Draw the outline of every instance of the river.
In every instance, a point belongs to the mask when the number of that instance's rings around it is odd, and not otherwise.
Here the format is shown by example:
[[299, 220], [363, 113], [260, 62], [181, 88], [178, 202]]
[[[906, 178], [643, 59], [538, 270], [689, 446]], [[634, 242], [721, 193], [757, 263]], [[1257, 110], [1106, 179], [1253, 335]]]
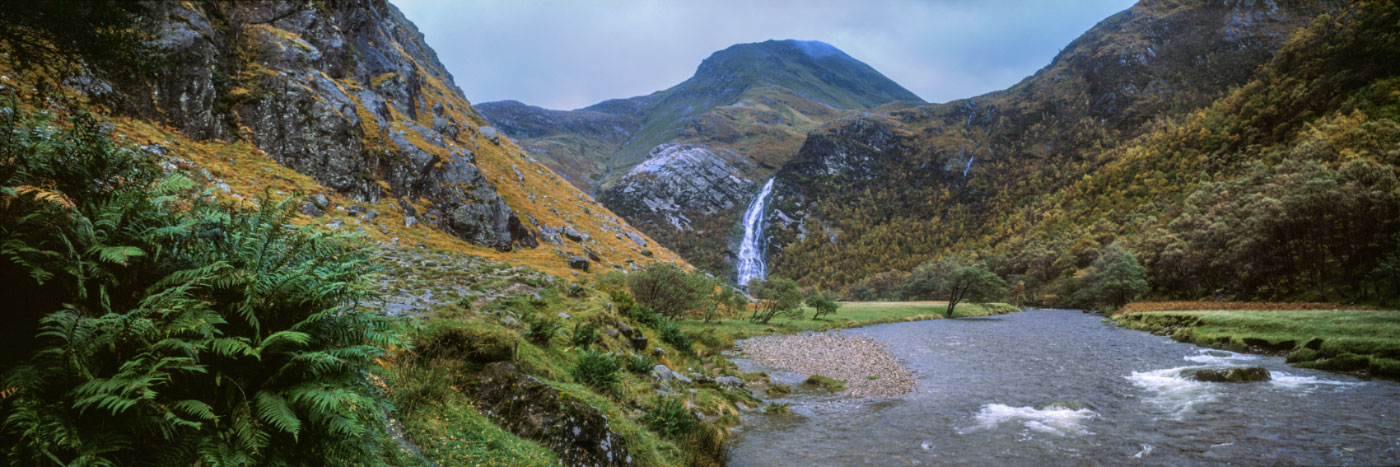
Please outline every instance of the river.
[[[845, 400], [841, 397], [800, 392], [779, 402], [790, 404], [791, 414], [749, 414], [730, 447], [729, 461], [736, 466], [793, 465], [918, 465], [923, 464], [1028, 465], [1141, 464], [1145, 465], [1246, 464], [1371, 465], [1400, 463], [1400, 384], [1292, 367], [1281, 358], [1210, 350], [1106, 323], [1100, 315], [1064, 310], [1032, 310], [1000, 316], [887, 324], [840, 331], [847, 335], [869, 337], [889, 345], [889, 350], [915, 373], [918, 384], [913, 392], [887, 399]], [[1272, 371], [1273, 381], [1256, 383], [1200, 383], [1179, 377], [1181, 370], [1206, 366], [1262, 366]], [[776, 380], [797, 378], [774, 371]]]

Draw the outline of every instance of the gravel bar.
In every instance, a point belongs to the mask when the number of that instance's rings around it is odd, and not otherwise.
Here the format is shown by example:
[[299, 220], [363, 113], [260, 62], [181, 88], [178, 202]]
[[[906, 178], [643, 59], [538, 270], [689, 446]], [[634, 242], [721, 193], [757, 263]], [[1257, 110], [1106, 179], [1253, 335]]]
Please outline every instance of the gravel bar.
[[817, 374], [844, 381], [847, 388], [846, 394], [855, 397], [889, 397], [912, 391], [916, 384], [911, 373], [886, 350], [886, 345], [867, 338], [844, 336], [831, 332], [757, 337], [743, 340], [738, 343], [741, 352], [755, 363], [769, 367], [806, 374]]

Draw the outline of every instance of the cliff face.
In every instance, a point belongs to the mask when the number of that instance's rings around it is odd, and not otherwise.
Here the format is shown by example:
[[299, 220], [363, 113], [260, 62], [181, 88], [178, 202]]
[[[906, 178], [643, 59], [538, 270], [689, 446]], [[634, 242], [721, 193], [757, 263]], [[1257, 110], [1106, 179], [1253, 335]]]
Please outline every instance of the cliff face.
[[277, 161], [352, 199], [371, 203], [388, 196], [422, 208], [419, 218], [473, 243], [503, 250], [537, 245], [534, 236], [479, 169], [476, 159], [482, 145], [499, 145], [498, 139], [482, 133], [482, 124], [416, 29], [397, 9], [381, 1], [336, 2], [333, 7], [296, 2], [204, 3], [161, 2], [152, 4], [164, 19], [160, 39], [173, 61], [151, 84], [148, 99], [137, 110], [144, 116], [164, 122], [197, 139], [247, 139]]
[[[649, 240], [528, 155], [476, 113], [419, 32], [395, 7], [381, 0], [351, 0], [340, 2], [150, 2], [151, 32], [167, 53], [168, 65], [140, 82], [91, 86], [88, 92], [119, 94], [125, 113], [179, 133], [131, 128], [168, 147], [186, 138], [210, 144], [212, 154], [191, 162], [217, 177], [214, 182], [241, 199], [260, 196], [259, 190], [287, 186], [286, 180], [308, 175], [313, 185], [297, 182], [294, 187], [342, 199], [304, 209], [312, 217], [349, 211], [354, 219], [325, 221], [337, 228], [347, 222], [396, 241], [411, 229], [438, 229], [466, 242], [504, 252], [549, 250], [524, 254], [530, 264], [550, 270], [577, 256], [589, 256], [606, 268], [625, 268], [627, 263], [678, 259], [661, 247], [642, 255]], [[566, 245], [557, 233], [567, 229], [581, 233], [580, 240]], [[257, 166], [246, 157], [276, 161], [273, 167]]]
[[[838, 286], [888, 269], [908, 269], [967, 238], [980, 235], [985, 225], [1010, 214], [1103, 166], [1105, 150], [1152, 130], [1156, 122], [1174, 119], [1210, 104], [1228, 90], [1248, 82], [1292, 33], [1332, 6], [1324, 2], [1233, 2], [1148, 0], [1107, 19], [1070, 44], [1048, 66], [1010, 89], [945, 104], [916, 106], [836, 120], [809, 134], [799, 153], [776, 174], [773, 208], [769, 214], [771, 258], [775, 274], [825, 286]], [[820, 229], [829, 235], [808, 235]], [[879, 244], [879, 255], [869, 250]]]

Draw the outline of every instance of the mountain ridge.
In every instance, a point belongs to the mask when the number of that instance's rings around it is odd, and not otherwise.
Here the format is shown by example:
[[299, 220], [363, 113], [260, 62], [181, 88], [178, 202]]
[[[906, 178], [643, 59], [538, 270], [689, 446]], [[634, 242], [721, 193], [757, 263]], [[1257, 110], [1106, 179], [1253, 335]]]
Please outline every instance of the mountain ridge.
[[[859, 111], [893, 102], [922, 102], [920, 98], [865, 64], [830, 45], [814, 41], [772, 40], [736, 45], [714, 52], [699, 64], [694, 75], [676, 86], [643, 96], [608, 100], [573, 111], [550, 110], [512, 101], [489, 102], [477, 105], [483, 116], [580, 189], [589, 192], [624, 218], [701, 267], [718, 274], [725, 273], [737, 252], [732, 229], [759, 185], [796, 152], [807, 132], [845, 112]], [[654, 157], [679, 157], [690, 172], [671, 170], [635, 170]], [[686, 173], [707, 174], [684, 181]]]

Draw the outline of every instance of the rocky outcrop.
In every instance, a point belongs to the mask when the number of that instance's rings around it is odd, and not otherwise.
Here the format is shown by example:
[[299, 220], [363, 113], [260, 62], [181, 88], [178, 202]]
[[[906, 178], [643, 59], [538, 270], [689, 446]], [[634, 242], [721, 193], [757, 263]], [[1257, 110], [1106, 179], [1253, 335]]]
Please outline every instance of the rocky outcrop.
[[640, 225], [662, 227], [678, 230], [693, 230], [688, 215], [709, 215], [745, 206], [758, 186], [749, 178], [755, 166], [752, 161], [726, 149], [716, 149], [700, 145], [667, 143], [655, 148], [647, 160], [633, 168], [618, 184], [604, 192], [602, 199], [612, 210]]
[[519, 246], [532, 247], [536, 242], [476, 163], [474, 151], [484, 144], [497, 144], [493, 139], [476, 136], [483, 125], [416, 28], [397, 9], [383, 1], [356, 0], [341, 2], [151, 2], [161, 26], [156, 39], [169, 52], [170, 65], [148, 83], [135, 84], [126, 94], [151, 96], [129, 100], [133, 113], [171, 125], [196, 139], [245, 139], [275, 160], [353, 199], [371, 203], [386, 196], [428, 204], [417, 220], [428, 222], [471, 242], [505, 251]]
[[607, 417], [598, 409], [533, 377], [523, 373], [512, 362], [499, 362], [486, 365], [472, 385], [472, 393], [482, 410], [498, 424], [523, 438], [534, 440], [550, 448], [566, 465], [587, 465], [610, 466], [631, 465], [632, 461], [626, 441], [612, 430]]

